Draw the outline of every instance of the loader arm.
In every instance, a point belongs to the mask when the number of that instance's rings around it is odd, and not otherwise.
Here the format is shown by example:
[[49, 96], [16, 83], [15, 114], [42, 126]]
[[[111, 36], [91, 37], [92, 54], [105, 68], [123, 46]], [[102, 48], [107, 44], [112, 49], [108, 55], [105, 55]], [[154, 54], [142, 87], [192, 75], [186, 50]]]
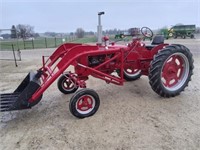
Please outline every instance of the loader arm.
[[114, 48], [107, 50], [104, 47], [87, 45], [77, 44], [66, 44], [62, 45], [51, 55], [43, 65], [43, 67], [39, 69], [39, 72], [43, 72], [41, 74], [41, 82], [42, 82], [40, 87], [33, 95], [29, 100], [30, 103], [32, 103], [39, 98], [48, 87], [71, 65], [75, 66], [79, 64], [77, 64], [77, 59], [81, 58], [85, 58], [89, 55], [94, 54], [92, 55], [98, 54], [98, 55], [102, 54], [108, 53], [113, 53], [120, 52], [121, 54], [121, 50], [118, 48]]

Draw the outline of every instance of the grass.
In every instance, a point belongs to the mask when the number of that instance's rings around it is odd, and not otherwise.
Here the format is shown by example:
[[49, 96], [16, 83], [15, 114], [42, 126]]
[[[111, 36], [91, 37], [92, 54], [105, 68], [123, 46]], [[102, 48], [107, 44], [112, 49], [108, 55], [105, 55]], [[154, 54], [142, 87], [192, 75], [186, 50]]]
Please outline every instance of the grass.
[[[38, 38], [34, 40], [24, 40], [20, 39], [18, 40], [0, 41], [0, 50], [12, 50], [12, 45], [14, 46], [15, 50], [20, 49], [20, 50], [27, 49], [45, 48], [51, 48], [56, 47], [62, 44], [63, 43], [63, 38]], [[65, 40], [64, 42], [83, 43], [92, 43], [96, 42], [96, 38], [94, 37], [83, 37], [85, 38], [75, 39], [69, 38], [65, 38]]]
[[15, 50], [18, 49], [27, 49], [44, 48], [49, 48], [56, 47], [61, 44], [62, 44], [62, 38], [45, 38], [47, 39], [43, 38], [38, 38], [40, 39], [30, 40], [20, 40], [22, 39], [16, 40], [4, 41], [0, 41], [0, 50], [12, 50], [12, 45], [14, 46]]

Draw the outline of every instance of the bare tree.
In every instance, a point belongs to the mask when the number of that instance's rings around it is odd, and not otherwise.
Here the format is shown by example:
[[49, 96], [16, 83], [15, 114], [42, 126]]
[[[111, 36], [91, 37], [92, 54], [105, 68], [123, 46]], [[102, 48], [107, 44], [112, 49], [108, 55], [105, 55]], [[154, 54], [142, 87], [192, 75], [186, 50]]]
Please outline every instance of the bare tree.
[[77, 28], [76, 33], [77, 38], [83, 38], [84, 36], [85, 31], [81, 28]]
[[20, 24], [16, 26], [16, 30], [17, 30], [18, 37], [25, 39], [25, 38], [32, 37], [34, 34], [34, 27], [29, 25], [26, 25]]

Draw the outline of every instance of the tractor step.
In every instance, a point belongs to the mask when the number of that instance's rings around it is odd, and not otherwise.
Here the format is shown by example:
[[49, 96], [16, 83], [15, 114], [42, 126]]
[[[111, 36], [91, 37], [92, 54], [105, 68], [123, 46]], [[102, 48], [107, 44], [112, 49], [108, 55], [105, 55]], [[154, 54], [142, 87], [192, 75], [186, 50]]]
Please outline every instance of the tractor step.
[[26, 109], [30, 108], [35, 105], [41, 100], [42, 96], [42, 94], [38, 99], [31, 103], [30, 104], [29, 100], [32, 96], [40, 87], [40, 79], [41, 73], [40, 72], [34, 73], [35, 72], [30, 72], [13, 93], [0, 94], [0, 112], [9, 111]]

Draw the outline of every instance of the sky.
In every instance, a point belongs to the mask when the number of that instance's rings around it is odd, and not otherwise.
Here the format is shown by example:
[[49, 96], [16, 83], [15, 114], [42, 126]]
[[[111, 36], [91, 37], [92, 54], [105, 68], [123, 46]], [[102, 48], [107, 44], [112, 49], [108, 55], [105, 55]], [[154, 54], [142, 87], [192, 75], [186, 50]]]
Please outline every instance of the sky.
[[196, 26], [200, 26], [200, 0], [81, 0], [13, 0], [0, 0], [0, 29], [4, 29], [11, 28], [12, 25], [23, 24], [28, 24], [34, 27], [34, 31], [40, 33], [49, 31], [54, 32], [62, 32], [64, 33], [75, 32], [77, 28], [81, 27], [86, 31], [96, 31], [98, 22], [98, 12], [103, 11], [106, 13], [101, 16], [103, 30], [112, 29], [116, 28], [119, 29], [126, 29], [134, 27], [140, 27], [146, 26], [152, 29], [156, 29], [161, 28], [165, 26], [170, 27], [178, 23], [187, 24], [196, 24]]

